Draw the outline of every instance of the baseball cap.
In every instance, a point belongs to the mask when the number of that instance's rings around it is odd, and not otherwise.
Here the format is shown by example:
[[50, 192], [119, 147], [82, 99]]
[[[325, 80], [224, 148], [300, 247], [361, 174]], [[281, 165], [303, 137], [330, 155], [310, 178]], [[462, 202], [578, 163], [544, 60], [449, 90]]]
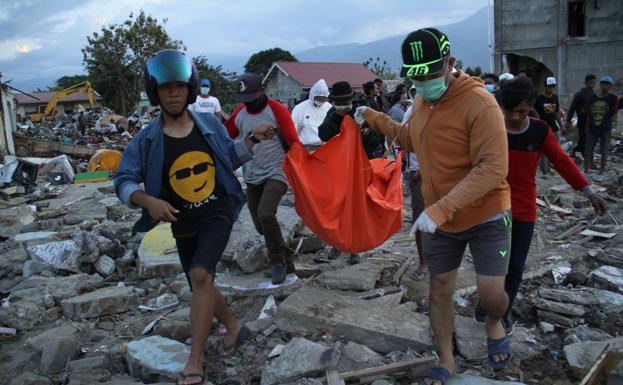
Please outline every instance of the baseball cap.
[[612, 85], [614, 84], [613, 78], [610, 76], [604, 76], [600, 79], [600, 83], [608, 83]]
[[200, 82], [200, 86], [206, 86], [210, 87], [211, 85], [211, 83], [209, 79], [201, 79]]
[[250, 102], [256, 99], [256, 92], [262, 89], [262, 81], [259, 75], [252, 73], [244, 73], [237, 79], [236, 84], [237, 95], [236, 96], [236, 101], [246, 103]]
[[450, 55], [451, 43], [445, 34], [434, 28], [423, 28], [410, 33], [405, 39], [402, 44], [402, 52], [403, 64], [400, 76], [403, 77], [420, 76], [439, 72], [443, 67], [444, 59]]
[[557, 83], [555, 77], [547, 77], [546, 80], [546, 85], [548, 86], [552, 85], [556, 85]]

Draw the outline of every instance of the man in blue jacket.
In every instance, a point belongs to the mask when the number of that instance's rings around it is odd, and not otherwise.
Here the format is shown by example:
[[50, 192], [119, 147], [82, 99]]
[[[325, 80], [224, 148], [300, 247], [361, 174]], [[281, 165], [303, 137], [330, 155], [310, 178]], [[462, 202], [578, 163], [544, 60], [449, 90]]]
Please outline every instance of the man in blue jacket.
[[192, 344], [190, 357], [178, 380], [178, 384], [200, 384], [204, 381], [203, 367], [204, 349], [214, 316], [226, 326], [227, 330], [223, 345], [224, 354], [232, 354], [237, 344], [249, 336], [249, 331], [235, 319], [225, 299], [213, 283], [217, 264], [226, 246], [232, 227], [244, 203], [244, 194], [232, 171], [251, 159], [253, 146], [262, 140], [274, 137], [273, 125], [266, 124], [258, 126], [246, 136], [236, 141], [230, 139], [224, 126], [211, 114], [200, 114], [188, 111], [187, 106], [194, 101], [198, 85], [198, 75], [194, 64], [184, 53], [174, 50], [161, 50], [146, 62], [144, 79], [146, 92], [152, 105], [159, 105], [162, 111], [127, 147], [115, 177], [115, 191], [120, 200], [131, 208], [143, 208], [143, 215], [133, 228], [135, 232], [146, 232], [160, 221], [170, 222], [182, 266], [192, 290], [191, 317]]

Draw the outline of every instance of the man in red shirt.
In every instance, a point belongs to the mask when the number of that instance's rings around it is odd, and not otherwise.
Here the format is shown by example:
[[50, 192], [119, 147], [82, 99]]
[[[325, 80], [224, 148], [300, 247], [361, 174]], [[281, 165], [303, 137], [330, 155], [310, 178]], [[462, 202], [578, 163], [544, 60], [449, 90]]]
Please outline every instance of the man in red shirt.
[[[509, 336], [512, 331], [512, 325], [509, 319], [509, 315], [520, 286], [525, 263], [529, 249], [537, 216], [536, 201], [536, 183], [535, 179], [540, 156], [543, 155], [547, 157], [555, 169], [571, 187], [584, 193], [592, 205], [597, 215], [603, 215], [607, 210], [605, 201], [591, 188], [589, 180], [584, 176], [570, 157], [564, 152], [556, 138], [555, 134], [544, 121], [527, 116], [534, 103], [534, 89], [531, 80], [519, 77], [500, 85], [499, 100], [504, 114], [509, 146], [509, 164], [507, 180], [511, 188], [512, 216], [512, 229], [509, 268], [505, 282], [505, 289], [509, 298], [509, 305], [502, 322]], [[483, 323], [487, 314], [479, 305], [476, 310], [475, 318]]]

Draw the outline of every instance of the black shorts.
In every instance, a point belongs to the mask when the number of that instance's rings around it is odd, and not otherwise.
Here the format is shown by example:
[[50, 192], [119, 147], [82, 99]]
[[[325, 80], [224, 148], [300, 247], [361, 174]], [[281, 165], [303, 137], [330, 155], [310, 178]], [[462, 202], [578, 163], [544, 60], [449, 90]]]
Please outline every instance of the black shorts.
[[198, 228], [196, 234], [191, 237], [176, 238], [176, 243], [181, 264], [189, 284], [191, 284], [189, 273], [191, 269], [197, 267], [202, 268], [211, 273], [214, 279], [216, 272], [216, 266], [222, 255], [226, 247], [233, 225], [231, 218], [224, 215], [219, 215], [206, 218], [197, 223]]

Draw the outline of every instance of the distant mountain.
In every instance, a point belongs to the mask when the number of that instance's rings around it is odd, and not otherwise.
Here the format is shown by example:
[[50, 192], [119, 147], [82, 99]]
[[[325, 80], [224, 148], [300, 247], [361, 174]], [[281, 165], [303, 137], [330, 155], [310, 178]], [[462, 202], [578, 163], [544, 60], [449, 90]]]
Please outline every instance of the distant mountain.
[[[364, 62], [370, 58], [384, 60], [388, 62], [391, 68], [397, 71], [402, 64], [400, 47], [406, 35], [399, 35], [363, 44], [356, 43], [317, 47], [293, 54], [300, 61], [343, 62]], [[463, 62], [464, 68], [479, 66], [486, 72], [489, 68], [490, 58], [488, 46], [487, 9], [486, 7], [471, 16], [460, 22], [438, 27], [443, 32], [449, 37], [452, 44], [452, 55]], [[414, 25], [414, 30], [425, 26]]]

